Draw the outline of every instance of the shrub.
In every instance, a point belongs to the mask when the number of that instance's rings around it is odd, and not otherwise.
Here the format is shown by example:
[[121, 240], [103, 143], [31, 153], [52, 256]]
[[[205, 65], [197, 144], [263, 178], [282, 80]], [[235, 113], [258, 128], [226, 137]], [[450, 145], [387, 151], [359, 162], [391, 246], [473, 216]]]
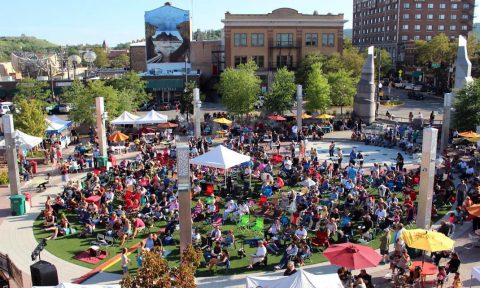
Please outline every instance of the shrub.
[[9, 180], [8, 171], [6, 170], [1, 170], [0, 173], [0, 185], [4, 185], [9, 184]]

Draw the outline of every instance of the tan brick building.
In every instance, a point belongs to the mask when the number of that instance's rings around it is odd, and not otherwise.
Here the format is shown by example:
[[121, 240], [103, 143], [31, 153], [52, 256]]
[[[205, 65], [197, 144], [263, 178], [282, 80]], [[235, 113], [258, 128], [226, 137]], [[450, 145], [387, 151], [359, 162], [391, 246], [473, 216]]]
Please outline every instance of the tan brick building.
[[147, 67], [146, 62], [146, 51], [145, 42], [138, 42], [136, 43], [132, 43], [130, 46], [130, 54], [129, 52], [130, 60], [130, 64], [131, 70], [135, 71], [140, 72], [146, 71]]
[[343, 27], [345, 22], [343, 14], [334, 15], [330, 14], [325, 15], [313, 14], [303, 14], [293, 9], [287, 8], [281, 8], [267, 14], [231, 14], [227, 12], [223, 20], [225, 37], [225, 67], [234, 67], [251, 59], [255, 61], [259, 67], [259, 74], [268, 75], [264, 72], [272, 71], [285, 66], [293, 70], [297, 68], [300, 62], [307, 54], [315, 52], [329, 55], [335, 52], [341, 52], [343, 48]]

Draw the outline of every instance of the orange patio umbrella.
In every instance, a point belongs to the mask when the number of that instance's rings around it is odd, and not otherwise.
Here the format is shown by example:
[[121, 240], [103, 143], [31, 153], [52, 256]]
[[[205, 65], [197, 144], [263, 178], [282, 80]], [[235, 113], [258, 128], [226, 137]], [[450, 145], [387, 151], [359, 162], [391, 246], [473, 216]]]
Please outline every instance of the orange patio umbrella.
[[109, 140], [115, 142], [121, 142], [126, 140], [130, 137], [124, 134], [119, 131], [116, 131], [118, 132], [114, 132], [111, 136], [110, 134]]
[[467, 208], [468, 213], [474, 216], [480, 217], [480, 204], [474, 204]]
[[457, 134], [462, 137], [469, 138], [471, 138], [480, 137], [480, 134], [476, 133], [472, 131], [468, 131], [464, 132]]
[[174, 128], [178, 126], [177, 124], [168, 122], [166, 123], [162, 123], [158, 124], [158, 126], [156, 127], [161, 128]]

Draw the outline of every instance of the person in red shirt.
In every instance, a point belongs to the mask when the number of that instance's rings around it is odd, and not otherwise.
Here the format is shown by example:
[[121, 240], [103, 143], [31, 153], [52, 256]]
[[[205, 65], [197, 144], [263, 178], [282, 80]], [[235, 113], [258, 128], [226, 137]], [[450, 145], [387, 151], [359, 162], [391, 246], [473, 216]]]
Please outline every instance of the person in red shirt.
[[132, 239], [134, 239], [138, 231], [140, 231], [144, 229], [145, 228], [145, 224], [143, 220], [141, 218], [137, 217], [136, 216], [133, 220], [132, 225], [133, 223], [133, 230]]

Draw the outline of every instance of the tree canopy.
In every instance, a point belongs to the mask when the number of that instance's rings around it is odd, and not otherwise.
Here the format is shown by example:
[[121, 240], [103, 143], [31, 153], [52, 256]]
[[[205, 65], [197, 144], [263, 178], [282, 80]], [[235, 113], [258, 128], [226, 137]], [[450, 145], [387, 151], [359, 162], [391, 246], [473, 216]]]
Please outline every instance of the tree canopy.
[[307, 101], [306, 105], [306, 109], [310, 111], [319, 111], [323, 113], [329, 108], [331, 104], [330, 93], [330, 86], [326, 78], [321, 71], [321, 67], [320, 63], [316, 63], [312, 65], [312, 69], [308, 75], [306, 82], [305, 96]]
[[45, 135], [45, 131], [47, 127], [43, 110], [43, 106], [39, 100], [33, 99], [28, 100], [26, 99], [21, 99], [16, 102], [16, 110], [18, 110], [18, 113], [14, 112], [14, 124], [15, 128], [27, 134], [38, 137], [43, 137]]
[[17, 86], [17, 91], [15, 94], [14, 100], [16, 103], [21, 100], [29, 100], [34, 99], [38, 100], [40, 105], [44, 106], [47, 99], [51, 96], [51, 92], [49, 88], [48, 82], [44, 81], [40, 81], [35, 79], [29, 78], [23, 78]]
[[[392, 59], [390, 53], [385, 49], [381, 49], [375, 48], [374, 55], [376, 56], [374, 62], [375, 60], [375, 67], [377, 72], [378, 70], [379, 64], [380, 66], [380, 71], [381, 77], [387, 76], [389, 72], [392, 68]], [[378, 75], [376, 75], [376, 79], [378, 80]], [[380, 57], [377, 56], [380, 55]]]
[[189, 116], [189, 114], [193, 114], [194, 112], [193, 95], [193, 91], [196, 87], [196, 82], [194, 81], [189, 81], [186, 86], [186, 90], [180, 95], [179, 102], [179, 109], [181, 114], [186, 114], [186, 118], [188, 122]]
[[99, 68], [103, 68], [108, 67], [110, 63], [105, 50], [104, 51], [103, 47], [94, 47], [93, 49], [93, 53], [94, 51], [96, 55], [95, 66]]
[[245, 64], [241, 64], [237, 69], [228, 68], [221, 74], [218, 86], [218, 90], [222, 97], [222, 101], [230, 113], [237, 115], [247, 114], [253, 110], [256, 99], [260, 91], [260, 85], [261, 81], [259, 77], [254, 74], [257, 68], [255, 62], [250, 61]]
[[22, 51], [27, 52], [44, 52], [55, 51], [59, 50], [59, 46], [42, 39], [36, 39], [38, 38], [22, 35], [18, 37], [0, 37], [0, 62], [10, 61], [12, 52]]
[[286, 111], [291, 109], [293, 105], [295, 90], [296, 92], [295, 77], [294, 73], [290, 71], [285, 67], [277, 70], [274, 80], [271, 87], [271, 91], [266, 94], [264, 104], [267, 111], [281, 115]]
[[454, 124], [456, 128], [460, 131], [467, 131], [471, 130], [475, 131], [477, 126], [480, 125], [480, 80], [476, 79], [471, 83], [466, 85], [463, 89], [459, 89], [455, 94], [455, 100], [453, 106], [455, 109]]
[[357, 91], [356, 86], [358, 82], [357, 78], [352, 76], [352, 72], [341, 69], [339, 70], [328, 74], [327, 76], [328, 82], [330, 86], [330, 98], [333, 105], [341, 107], [341, 112], [343, 115], [343, 107], [353, 105], [354, 97]]
[[119, 78], [112, 79], [106, 81], [106, 85], [112, 86], [115, 89], [120, 92], [123, 91], [123, 92], [131, 94], [132, 100], [133, 105], [127, 109], [123, 109], [123, 111], [133, 111], [137, 109], [147, 102], [151, 100], [152, 96], [145, 91], [147, 81], [142, 80], [138, 73], [131, 71], [124, 74]]

